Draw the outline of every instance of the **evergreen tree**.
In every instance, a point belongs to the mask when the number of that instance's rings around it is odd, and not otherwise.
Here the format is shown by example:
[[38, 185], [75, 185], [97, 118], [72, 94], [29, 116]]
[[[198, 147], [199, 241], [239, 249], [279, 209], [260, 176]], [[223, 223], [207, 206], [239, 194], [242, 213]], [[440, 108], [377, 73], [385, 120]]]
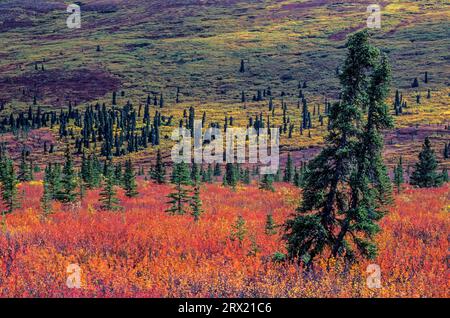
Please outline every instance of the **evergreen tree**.
[[165, 178], [166, 172], [164, 164], [162, 160], [160, 149], [158, 149], [157, 154], [156, 163], [154, 167], [152, 167], [150, 174], [152, 181], [153, 179], [156, 183], [161, 184], [165, 183]]
[[251, 182], [250, 176], [250, 172], [249, 168], [246, 168], [244, 172], [243, 178], [242, 181], [244, 184], [249, 185]]
[[165, 211], [172, 215], [182, 215], [187, 213], [185, 206], [190, 201], [189, 198], [188, 191], [185, 187], [191, 185], [191, 181], [189, 168], [185, 162], [175, 164], [173, 169], [171, 182], [176, 185], [174, 191], [167, 196], [169, 199], [168, 203], [171, 206]]
[[[114, 91], [112, 95], [112, 105], [116, 105], [117, 103], [117, 93]], [[97, 48], [99, 51], [99, 46]]]
[[161, 92], [160, 97], [159, 104], [160, 108], [163, 108], [164, 106], [164, 98], [162, 93]]
[[20, 164], [19, 167], [18, 180], [22, 182], [27, 182], [32, 180], [32, 172], [31, 167], [27, 162], [27, 157], [28, 155], [26, 150], [22, 148]]
[[265, 229], [265, 234], [270, 236], [276, 234], [277, 231], [276, 230], [277, 225], [275, 223], [273, 219], [273, 217], [271, 213], [269, 213], [266, 218]]
[[231, 163], [227, 163], [225, 173], [223, 179], [223, 185], [232, 187], [233, 189], [236, 187], [238, 180], [238, 176], [235, 168], [233, 164]]
[[18, 180], [16, 175], [13, 161], [10, 158], [2, 156], [0, 163], [0, 189], [4, 207], [7, 209], [2, 212], [3, 215], [11, 213], [16, 209], [19, 205], [17, 198], [17, 190]]
[[270, 191], [274, 192], [275, 190], [273, 186], [273, 175], [269, 174], [264, 174], [261, 180], [259, 185], [259, 189], [263, 190]]
[[61, 186], [60, 190], [56, 195], [56, 199], [64, 203], [71, 203], [75, 202], [77, 198], [77, 194], [76, 190], [78, 185], [77, 184], [77, 175], [75, 171], [74, 166], [73, 159], [71, 154], [69, 145], [67, 145], [65, 153], [65, 161], [62, 172]]
[[294, 178], [293, 182], [296, 187], [301, 187], [302, 182], [302, 178], [301, 169], [297, 169], [296, 167], [294, 174]]
[[242, 247], [243, 239], [244, 241], [247, 232], [246, 223], [244, 218], [240, 215], [239, 215], [236, 221], [232, 226], [232, 230], [231, 232], [230, 239], [233, 241], [237, 240], [238, 241], [240, 246]]
[[190, 203], [191, 209], [191, 214], [194, 218], [194, 222], [198, 222], [200, 217], [203, 212], [202, 206], [202, 202], [200, 196], [200, 187], [198, 183], [197, 183], [194, 188], [194, 193]]
[[426, 137], [424, 142], [422, 150], [419, 155], [419, 161], [415, 165], [415, 169], [412, 174], [410, 182], [413, 185], [422, 188], [437, 187], [442, 185], [442, 176], [438, 174], [436, 170], [438, 165], [434, 151], [431, 147], [431, 143], [428, 137]]
[[245, 71], [245, 63], [243, 59], [241, 59], [240, 68], [239, 72], [240, 71], [242, 73], [246, 72]]
[[222, 172], [221, 173], [221, 168], [219, 163], [216, 163], [214, 169], [214, 176], [216, 177], [221, 176]]
[[119, 201], [116, 196], [117, 194], [115, 187], [115, 179], [113, 167], [111, 161], [106, 166], [106, 170], [105, 172], [102, 191], [100, 192], [100, 196], [101, 208], [105, 210], [112, 211], [116, 211], [122, 209], [119, 205]]
[[444, 147], [444, 149], [443, 153], [444, 159], [448, 159], [450, 156], [450, 146], [447, 142]]
[[124, 187], [125, 186], [124, 181], [125, 180], [123, 176], [122, 175], [122, 166], [120, 162], [116, 164], [114, 168], [114, 176], [116, 181], [116, 185]]
[[442, 174], [441, 178], [443, 183], [447, 183], [449, 182], [449, 178], [447, 168], [445, 168], [442, 170]]
[[397, 165], [394, 169], [394, 182], [396, 186], [398, 194], [399, 192], [400, 194], [402, 184], [404, 183], [403, 170], [402, 161], [402, 157], [400, 157]]
[[43, 181], [43, 194], [41, 198], [41, 205], [43, 213], [43, 217], [45, 218], [52, 213], [52, 201], [53, 197], [51, 181], [51, 176], [49, 168], [49, 166], [47, 166], [45, 170], [45, 173]]
[[200, 181], [201, 181], [201, 172], [199, 168], [198, 164], [194, 163], [192, 163], [191, 168], [191, 179], [193, 184], [195, 184]]
[[62, 180], [61, 167], [58, 163], [53, 165], [49, 162], [48, 169], [49, 191], [53, 200], [57, 199], [58, 195], [62, 190]]
[[283, 180], [284, 182], [288, 182], [288, 183], [292, 182], [294, 175], [294, 171], [293, 164], [290, 153], [288, 153], [287, 163], [285, 169]]
[[192, 183], [190, 172], [188, 165], [183, 161], [184, 162], [176, 163], [173, 168], [171, 179], [171, 183], [176, 184], [180, 183], [183, 185], [191, 185]]
[[294, 218], [287, 221], [284, 239], [287, 241], [289, 257], [310, 266], [315, 258], [329, 250], [329, 257], [342, 257], [347, 261], [355, 261], [358, 256], [372, 258], [376, 256], [377, 248], [373, 240], [374, 235], [380, 230], [377, 221], [381, 219], [385, 212], [384, 206], [391, 201], [391, 191], [390, 182], [381, 155], [383, 145], [382, 130], [393, 126], [384, 102], [389, 92], [390, 70], [386, 57], [368, 42], [368, 31], [361, 31], [351, 36], [347, 43], [348, 54], [339, 77], [342, 85], [341, 99], [331, 107], [329, 117], [329, 133], [326, 139], [326, 145], [318, 156], [310, 162], [304, 176], [305, 180], [302, 202]]
[[123, 188], [125, 191], [125, 195], [130, 198], [135, 197], [138, 195], [136, 180], [136, 176], [133, 168], [131, 160], [127, 160], [125, 164], [125, 170], [122, 185], [123, 183]]

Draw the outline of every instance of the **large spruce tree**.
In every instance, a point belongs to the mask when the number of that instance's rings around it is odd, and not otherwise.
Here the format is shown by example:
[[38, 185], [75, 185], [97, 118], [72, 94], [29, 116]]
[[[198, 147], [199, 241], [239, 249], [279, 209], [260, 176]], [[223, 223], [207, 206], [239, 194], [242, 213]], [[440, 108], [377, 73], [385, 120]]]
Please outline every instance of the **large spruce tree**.
[[289, 257], [309, 265], [319, 255], [337, 258], [342, 257], [348, 261], [354, 261], [360, 256], [371, 258], [375, 256], [377, 249], [372, 237], [380, 230], [377, 222], [385, 212], [384, 205], [391, 201], [391, 186], [381, 155], [383, 140], [381, 130], [392, 126], [391, 118], [388, 114], [388, 109], [384, 102], [389, 90], [390, 70], [386, 57], [375, 47], [369, 43], [368, 31], [361, 31], [351, 36], [347, 43], [347, 56], [339, 76], [342, 87], [341, 100], [329, 108], [329, 132], [326, 138], [326, 145], [318, 156], [310, 162], [305, 172], [304, 190], [302, 202], [294, 217], [286, 222], [286, 232], [284, 237], [287, 242]]

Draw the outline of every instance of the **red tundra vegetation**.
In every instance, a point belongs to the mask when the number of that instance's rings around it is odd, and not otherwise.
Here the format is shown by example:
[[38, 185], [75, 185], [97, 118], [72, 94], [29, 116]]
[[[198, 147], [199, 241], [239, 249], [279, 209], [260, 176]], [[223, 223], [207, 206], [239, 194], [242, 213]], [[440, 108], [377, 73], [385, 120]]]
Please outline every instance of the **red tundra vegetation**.
[[[294, 263], [276, 261], [274, 255], [285, 252], [281, 227], [273, 236], [265, 233], [266, 214], [271, 213], [276, 224], [281, 225], [298, 205], [301, 193], [293, 186], [279, 184], [275, 193], [261, 191], [254, 185], [233, 191], [218, 185], [204, 185], [201, 190], [204, 211], [198, 223], [189, 215], [171, 216], [164, 212], [167, 208], [166, 196], [171, 190], [170, 185], [157, 185], [141, 180], [138, 198], [128, 199], [120, 193], [123, 212], [98, 211], [98, 191], [88, 191], [80, 206], [69, 211], [55, 202], [54, 214], [43, 220], [39, 200], [42, 194], [42, 185], [39, 181], [21, 184], [22, 208], [7, 216], [0, 237], [0, 297], [449, 297], [448, 249], [450, 185], [434, 189], [407, 189], [395, 198], [395, 203], [381, 223], [383, 230], [377, 237], [380, 252], [377, 259], [356, 264], [345, 270], [339, 262], [322, 259], [315, 266], [313, 271], [306, 272]], [[378, 264], [381, 268], [381, 288], [371, 289], [366, 285], [368, 264]], [[79, 264], [81, 271], [81, 288], [68, 288], [66, 282], [68, 277], [67, 268], [69, 264]], [[246, 220], [241, 232], [243, 240], [233, 239], [231, 233], [239, 215]]]

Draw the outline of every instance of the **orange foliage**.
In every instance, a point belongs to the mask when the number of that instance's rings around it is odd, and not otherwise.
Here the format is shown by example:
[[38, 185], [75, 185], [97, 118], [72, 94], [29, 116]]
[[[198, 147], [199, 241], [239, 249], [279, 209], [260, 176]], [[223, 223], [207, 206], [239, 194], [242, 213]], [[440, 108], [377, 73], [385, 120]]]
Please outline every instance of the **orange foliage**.
[[[379, 257], [372, 262], [365, 261], [344, 272], [337, 262], [327, 271], [326, 260], [319, 261], [313, 274], [304, 272], [294, 264], [272, 262], [274, 252], [285, 252], [284, 242], [280, 240], [280, 234], [271, 236], [265, 235], [264, 228], [267, 213], [272, 213], [276, 224], [282, 224], [299, 203], [300, 190], [288, 185], [278, 185], [275, 193], [259, 191], [256, 186], [238, 188], [235, 192], [218, 185], [205, 185], [202, 189], [202, 199], [205, 212], [198, 223], [194, 223], [191, 215], [169, 216], [164, 211], [167, 207], [165, 196], [172, 190], [169, 185], [158, 185], [142, 181], [138, 198], [129, 199], [120, 194], [124, 212], [110, 212], [98, 211], [98, 191], [89, 191], [79, 210], [63, 211], [60, 205], [54, 204], [55, 213], [48, 220], [42, 220], [39, 201], [42, 191], [41, 183], [21, 184], [24, 199], [21, 209], [7, 217], [6, 231], [0, 235], [0, 297], [449, 297], [447, 258], [449, 225], [448, 210], [450, 186], [426, 190], [407, 189], [396, 198], [396, 203], [382, 223], [383, 232], [377, 238], [380, 249]], [[371, 290], [366, 285], [366, 266], [371, 263], [381, 265], [382, 289]], [[70, 289], [66, 286], [67, 266], [74, 263], [81, 267], [82, 289]], [[247, 235], [242, 245], [230, 239], [230, 233], [238, 215], [242, 215], [246, 221]]]

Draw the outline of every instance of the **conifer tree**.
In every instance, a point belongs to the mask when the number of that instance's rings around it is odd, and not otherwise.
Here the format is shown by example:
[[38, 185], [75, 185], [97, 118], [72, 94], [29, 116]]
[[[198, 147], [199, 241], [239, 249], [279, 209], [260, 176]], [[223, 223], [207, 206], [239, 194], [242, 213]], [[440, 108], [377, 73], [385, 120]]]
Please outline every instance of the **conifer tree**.
[[214, 169], [214, 176], [217, 177], [221, 176], [222, 173], [221, 168], [219, 163], [216, 163]]
[[329, 130], [325, 146], [319, 155], [310, 162], [304, 176], [304, 190], [301, 205], [293, 219], [287, 220], [284, 238], [287, 242], [289, 257], [310, 266], [317, 256], [329, 251], [328, 256], [336, 258], [342, 257], [348, 262], [355, 261], [359, 257], [374, 258], [378, 250], [372, 238], [379, 230], [378, 222], [385, 213], [385, 205], [391, 201], [391, 191], [390, 182], [381, 155], [383, 145], [382, 130], [393, 126], [384, 101], [389, 91], [390, 69], [387, 59], [380, 50], [370, 44], [367, 30], [352, 34], [347, 43], [348, 54], [339, 77], [342, 86], [341, 99], [331, 107], [329, 117]]
[[231, 232], [230, 239], [233, 241], [238, 241], [240, 246], [242, 247], [243, 239], [244, 241], [247, 231], [245, 219], [241, 216], [243, 215], [239, 215], [236, 221], [232, 226], [232, 230]]
[[244, 173], [242, 181], [244, 184], [249, 185], [251, 182], [250, 176], [250, 172], [249, 168], [246, 168], [244, 171]]
[[401, 187], [404, 182], [403, 170], [402, 161], [402, 157], [400, 156], [397, 166], [394, 169], [394, 182], [396, 186], [398, 194], [399, 193], [401, 192]]
[[18, 180], [22, 182], [27, 182], [32, 180], [32, 172], [31, 167], [27, 162], [27, 153], [25, 149], [22, 149], [21, 156], [20, 164], [19, 167]]
[[6, 210], [2, 211], [3, 215], [11, 213], [16, 209], [19, 205], [17, 198], [17, 190], [18, 180], [16, 175], [13, 161], [9, 158], [3, 155], [0, 161], [0, 185], [1, 195], [3, 202], [4, 207], [5, 205]]
[[192, 184], [188, 165], [184, 162], [176, 163], [173, 169], [171, 182], [176, 185], [174, 191], [167, 196], [169, 199], [168, 203], [171, 206], [165, 211], [172, 215], [182, 215], [187, 213], [185, 205], [189, 203], [189, 198], [188, 191], [185, 187]]
[[442, 170], [442, 174], [441, 178], [443, 183], [447, 183], [449, 182], [449, 178], [447, 168], [445, 168]]
[[61, 166], [58, 164], [53, 164], [53, 166], [50, 162], [47, 168], [48, 168], [48, 174], [49, 192], [53, 200], [57, 199], [58, 195], [62, 190], [62, 181]]
[[191, 210], [191, 214], [193, 217], [195, 222], [198, 222], [200, 217], [203, 212], [202, 206], [202, 202], [200, 196], [200, 187], [198, 182], [194, 187], [194, 192], [190, 202]]
[[243, 59], [241, 59], [240, 68], [239, 72], [240, 71], [242, 73], [246, 72], [245, 71], [245, 63]]
[[276, 225], [273, 219], [273, 217], [271, 213], [269, 213], [266, 218], [265, 229], [265, 234], [270, 236], [276, 234]]
[[156, 163], [154, 167], [153, 166], [150, 173], [151, 179], [155, 181], [156, 183], [161, 184], [165, 183], [165, 178], [166, 172], [164, 164], [162, 160], [160, 149], [159, 148], [157, 152]]
[[176, 163], [173, 168], [171, 179], [171, 183], [176, 184], [180, 183], [183, 185], [191, 185], [192, 183], [189, 166], [183, 161], [184, 162]]
[[270, 191], [274, 192], [275, 190], [273, 186], [273, 175], [269, 174], [264, 174], [261, 180], [259, 185], [259, 189], [263, 190]]
[[100, 196], [101, 208], [105, 210], [112, 211], [116, 211], [121, 209], [118, 198], [116, 197], [117, 193], [115, 187], [115, 179], [113, 167], [111, 162], [106, 165], [106, 169], [103, 182], [103, 187], [101, 193], [100, 191]]
[[65, 161], [62, 172], [61, 186], [60, 190], [56, 195], [57, 200], [66, 203], [71, 203], [75, 202], [77, 198], [77, 194], [76, 190], [78, 185], [77, 182], [77, 175], [75, 171], [74, 166], [73, 160], [69, 145], [67, 145], [65, 153]]
[[159, 107], [162, 108], [164, 107], [164, 100], [163, 93], [160, 94]]
[[438, 164], [434, 150], [431, 147], [431, 143], [428, 137], [426, 137], [424, 142], [422, 150], [419, 155], [419, 161], [415, 165], [415, 169], [412, 174], [410, 180], [411, 185], [417, 186], [421, 188], [437, 187], [442, 185], [442, 176], [438, 174], [436, 170], [438, 166]]
[[131, 160], [130, 159], [126, 161], [125, 166], [125, 170], [122, 185], [123, 183], [123, 188], [125, 191], [125, 195], [130, 198], [135, 197], [138, 195], [136, 180], [136, 176], [133, 168]]
[[41, 205], [43, 213], [43, 217], [46, 218], [52, 213], [52, 199], [53, 201], [52, 185], [50, 184], [51, 180], [51, 175], [50, 166], [46, 166], [45, 173], [43, 181], [43, 194], [40, 201], [41, 201]]
[[[114, 91], [112, 95], [112, 105], [116, 105], [117, 103], [117, 93]], [[97, 47], [98, 49], [99, 51], [99, 46]]]
[[293, 164], [290, 153], [288, 153], [287, 163], [285, 169], [283, 180], [284, 182], [288, 182], [288, 183], [292, 182], [294, 175], [294, 171]]
[[193, 163], [191, 165], [191, 179], [193, 184], [195, 184], [201, 180], [201, 172], [198, 165], [199, 164]]
[[233, 189], [236, 187], [238, 180], [238, 175], [234, 166], [232, 163], [227, 163], [225, 173], [223, 179], [223, 185], [232, 187]]
[[213, 173], [212, 165], [210, 164], [208, 164], [208, 166], [206, 174], [206, 182], [208, 183], [212, 183]]

